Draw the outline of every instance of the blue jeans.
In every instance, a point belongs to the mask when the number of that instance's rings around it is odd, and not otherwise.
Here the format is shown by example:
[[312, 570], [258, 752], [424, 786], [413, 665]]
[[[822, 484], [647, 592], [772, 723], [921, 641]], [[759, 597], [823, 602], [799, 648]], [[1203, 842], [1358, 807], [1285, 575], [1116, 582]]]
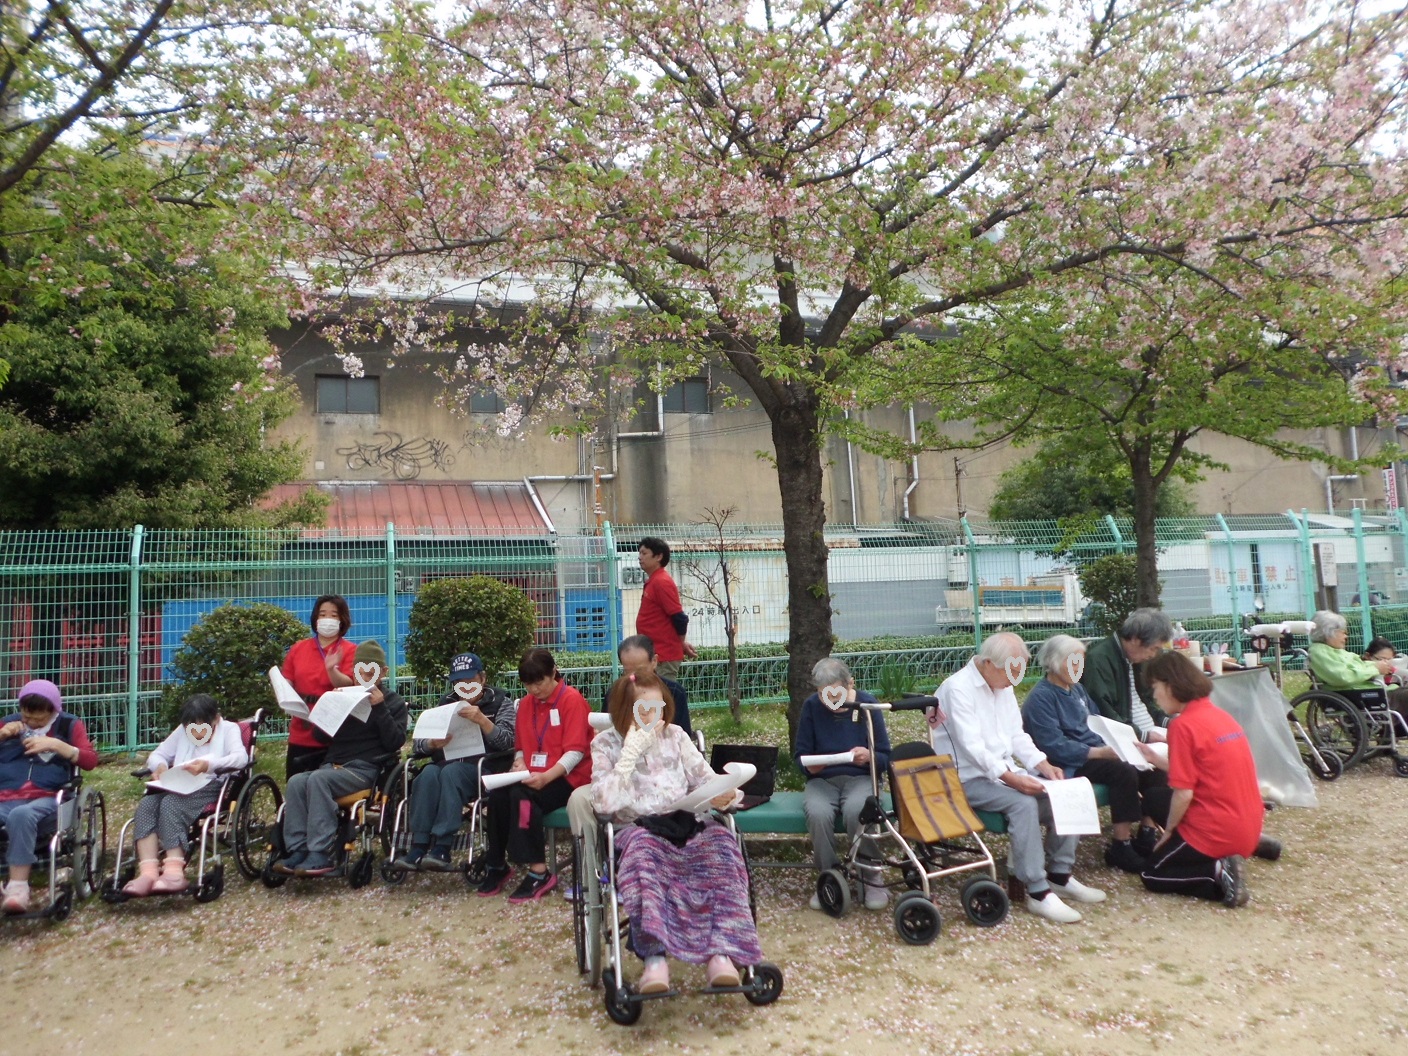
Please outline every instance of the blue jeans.
[[449, 846], [461, 827], [464, 806], [479, 796], [478, 757], [426, 765], [416, 777], [412, 786], [410, 806], [410, 826], [413, 846]]
[[29, 866], [35, 864], [37, 858], [35, 852], [40, 826], [46, 821], [55, 817], [58, 811], [53, 794], [40, 799], [0, 801], [0, 825], [4, 826], [8, 836], [7, 864], [11, 866]]

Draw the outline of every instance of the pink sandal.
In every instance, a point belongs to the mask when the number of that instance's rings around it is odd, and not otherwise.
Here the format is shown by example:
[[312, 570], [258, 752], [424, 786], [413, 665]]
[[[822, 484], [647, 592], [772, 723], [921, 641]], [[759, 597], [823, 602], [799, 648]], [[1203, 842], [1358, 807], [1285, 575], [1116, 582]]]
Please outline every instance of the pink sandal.
[[139, 898], [148, 896], [152, 891], [158, 879], [158, 862], [154, 860], [140, 862], [140, 874], [123, 887], [122, 892], [126, 896]]
[[185, 876], [185, 860], [168, 858], [164, 864], [160, 877], [156, 879], [151, 888], [152, 893], [179, 893], [188, 889], [189, 883]]
[[736, 987], [740, 985], [740, 976], [737, 969], [728, 957], [721, 955], [714, 955], [709, 960], [706, 971], [708, 987]]

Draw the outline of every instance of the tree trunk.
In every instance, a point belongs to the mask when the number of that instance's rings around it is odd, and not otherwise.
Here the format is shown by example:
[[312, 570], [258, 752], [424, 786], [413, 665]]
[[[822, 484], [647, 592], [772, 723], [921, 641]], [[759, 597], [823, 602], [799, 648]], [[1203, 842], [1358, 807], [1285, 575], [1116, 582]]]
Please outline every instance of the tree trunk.
[[814, 401], [791, 404], [770, 415], [781, 497], [783, 538], [788, 576], [789, 657], [788, 692], [789, 745], [794, 745], [803, 702], [811, 692], [810, 672], [816, 662], [830, 653], [832, 645], [831, 607], [827, 571], [828, 553], [823, 531], [825, 522], [821, 440]]
[[1155, 519], [1159, 484], [1154, 479], [1149, 450], [1140, 449], [1131, 461], [1132, 472], [1136, 545], [1136, 602], [1138, 607], [1158, 607], [1160, 602], [1160, 587], [1158, 575]]

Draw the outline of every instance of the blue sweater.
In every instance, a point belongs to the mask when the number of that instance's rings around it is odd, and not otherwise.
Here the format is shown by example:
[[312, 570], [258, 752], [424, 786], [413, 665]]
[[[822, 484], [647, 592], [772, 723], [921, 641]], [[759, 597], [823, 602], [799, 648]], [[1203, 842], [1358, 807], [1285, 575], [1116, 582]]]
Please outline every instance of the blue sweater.
[[[845, 710], [837, 714], [827, 708], [815, 693], [806, 699], [802, 709], [795, 746], [795, 757], [799, 768], [809, 779], [848, 776], [869, 776], [869, 766], [846, 764], [827, 767], [817, 774], [810, 774], [800, 763], [801, 755], [834, 754], [849, 751], [856, 747], [868, 747], [864, 715], [857, 710]], [[882, 712], [870, 712], [874, 723], [876, 764], [878, 773], [883, 775], [888, 767], [890, 744]], [[857, 701], [875, 703], [878, 699], [868, 693], [857, 692]]]
[[1029, 693], [1022, 708], [1024, 728], [1039, 749], [1043, 751], [1052, 765], [1063, 768], [1068, 778], [1086, 762], [1090, 748], [1104, 746], [1104, 740], [1088, 727], [1088, 717], [1101, 714], [1082, 685], [1077, 683], [1068, 690], [1060, 688], [1044, 677]]

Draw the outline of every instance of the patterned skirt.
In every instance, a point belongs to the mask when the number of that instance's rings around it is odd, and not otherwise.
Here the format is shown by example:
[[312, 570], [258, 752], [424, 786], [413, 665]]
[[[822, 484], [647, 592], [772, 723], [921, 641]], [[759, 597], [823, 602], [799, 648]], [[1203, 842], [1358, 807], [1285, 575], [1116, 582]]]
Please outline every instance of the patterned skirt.
[[756, 965], [763, 957], [749, 902], [748, 874], [735, 838], [724, 826], [711, 821], [682, 848], [635, 825], [618, 828], [616, 843], [619, 849], [618, 896], [631, 921], [631, 946], [640, 957], [666, 955], [682, 962], [702, 964], [719, 953], [741, 966]]

